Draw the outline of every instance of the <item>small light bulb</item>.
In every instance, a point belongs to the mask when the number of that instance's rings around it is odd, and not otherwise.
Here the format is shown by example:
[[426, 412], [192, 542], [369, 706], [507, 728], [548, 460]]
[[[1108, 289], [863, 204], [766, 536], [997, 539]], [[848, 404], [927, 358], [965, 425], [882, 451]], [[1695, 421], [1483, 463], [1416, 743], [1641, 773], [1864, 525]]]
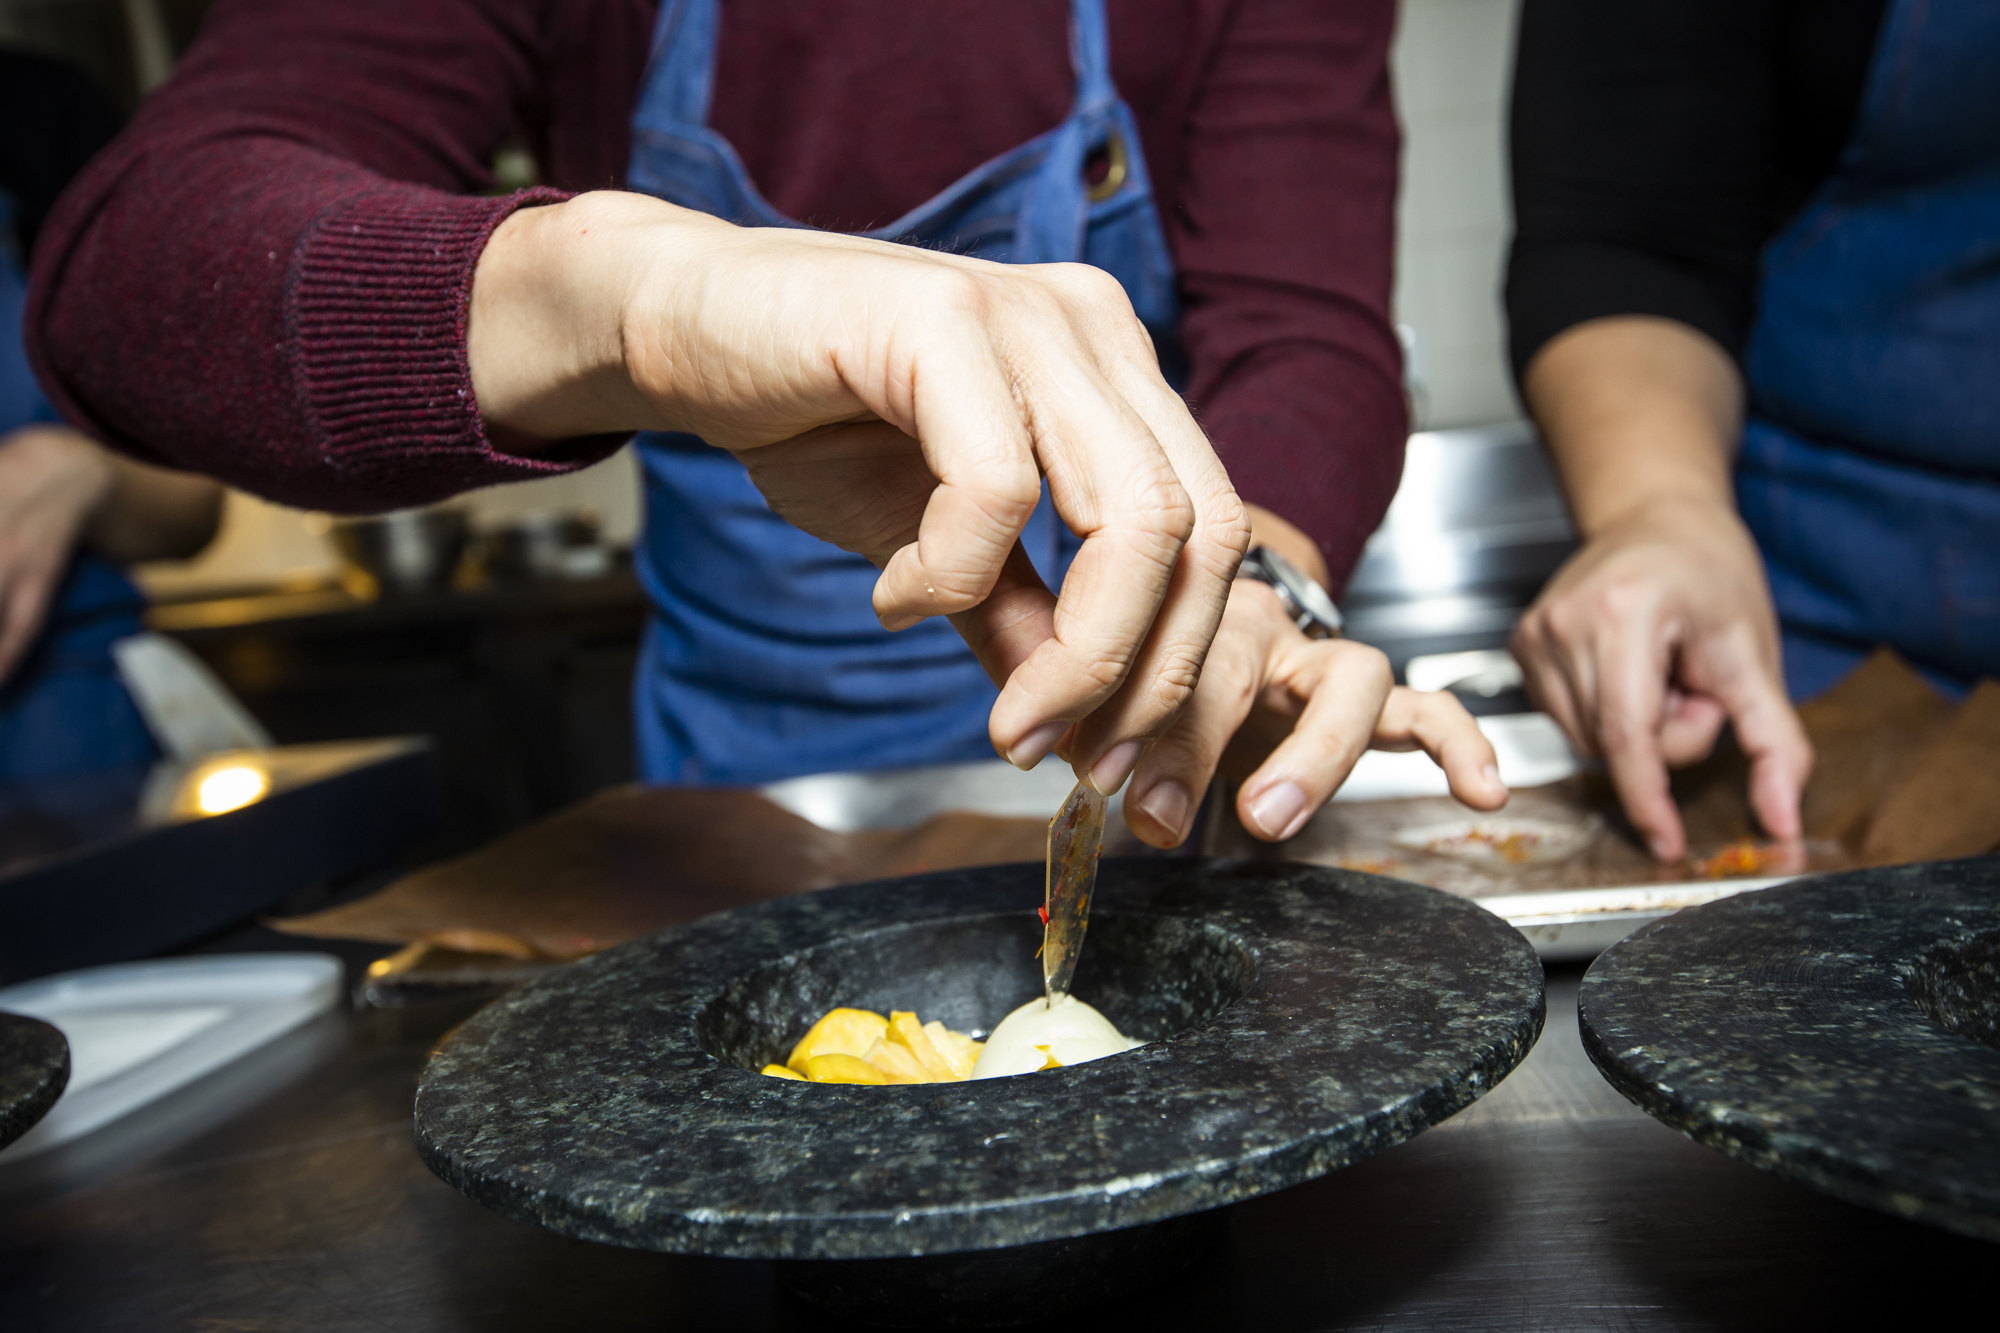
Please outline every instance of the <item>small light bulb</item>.
[[235, 810], [255, 802], [268, 792], [269, 780], [260, 770], [246, 766], [235, 765], [219, 769], [202, 779], [198, 785], [196, 799], [197, 808], [205, 815], [215, 815]]

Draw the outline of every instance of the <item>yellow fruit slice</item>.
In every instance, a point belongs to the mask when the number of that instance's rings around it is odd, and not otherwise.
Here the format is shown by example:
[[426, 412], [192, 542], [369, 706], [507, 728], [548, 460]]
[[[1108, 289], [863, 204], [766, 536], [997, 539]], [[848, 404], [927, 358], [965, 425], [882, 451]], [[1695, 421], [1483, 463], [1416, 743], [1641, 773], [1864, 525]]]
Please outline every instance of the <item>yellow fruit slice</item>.
[[806, 1081], [805, 1076], [783, 1065], [773, 1063], [765, 1065], [760, 1072], [767, 1076], [800, 1081]]
[[889, 1021], [887, 1040], [903, 1045], [912, 1053], [934, 1080], [945, 1081], [956, 1081], [957, 1077], [950, 1066], [937, 1051], [929, 1035], [918, 1022], [914, 1013], [906, 1011], [892, 1011]]
[[934, 1050], [950, 1071], [951, 1077], [958, 1080], [965, 1080], [970, 1074], [977, 1056], [968, 1056], [940, 1021], [933, 1020], [923, 1025], [923, 1031], [930, 1040]]
[[826, 1083], [887, 1084], [892, 1081], [888, 1074], [858, 1056], [836, 1053], [811, 1057], [807, 1062], [806, 1077], [812, 1081]]
[[935, 1081], [911, 1052], [901, 1044], [878, 1040], [863, 1057], [866, 1062], [888, 1074], [892, 1083], [930, 1083]]
[[830, 1011], [810, 1029], [791, 1052], [786, 1064], [800, 1073], [807, 1073], [807, 1063], [815, 1057], [838, 1054], [860, 1059], [875, 1042], [882, 1039], [889, 1021], [875, 1012], [848, 1008], [837, 1008]]

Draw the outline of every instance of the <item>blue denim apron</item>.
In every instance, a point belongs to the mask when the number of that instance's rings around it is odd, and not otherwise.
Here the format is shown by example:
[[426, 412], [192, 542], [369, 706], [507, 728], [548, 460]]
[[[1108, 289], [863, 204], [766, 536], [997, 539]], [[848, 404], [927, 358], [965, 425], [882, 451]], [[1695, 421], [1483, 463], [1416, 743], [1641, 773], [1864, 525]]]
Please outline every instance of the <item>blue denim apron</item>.
[[1751, 412], [1737, 474], [1740, 509], [1763, 551], [1785, 636], [1787, 683], [1795, 699], [1809, 697], [1834, 682], [1876, 643], [1887, 643], [1947, 684], [2000, 673], [2000, 5], [1990, 0], [1896, 0], [1887, 12], [1855, 126], [1833, 175], [1764, 253], [1759, 315], [1745, 356]]
[[[997, 691], [949, 623], [938, 617], [892, 635], [879, 626], [870, 603], [877, 572], [866, 560], [801, 532], [773, 514], [735, 457], [687, 434], [645, 433], [637, 441], [646, 487], [646, 531], [637, 563], [653, 605], [635, 685], [635, 719], [642, 777], [662, 783], [760, 783], [813, 772], [906, 766], [992, 758], [986, 720]], [[1061, 125], [978, 168], [898, 221], [862, 235], [1009, 263], [1084, 261], [1116, 275], [1155, 338], [1170, 338], [1176, 315], [1172, 262], [1155, 208], [1134, 118], [1112, 86], [1103, 0], [1074, 0], [1070, 24], [1076, 101]], [[629, 188], [749, 226], [798, 227], [761, 196], [729, 143], [707, 127], [718, 15], [716, 0], [664, 0], [635, 118]], [[1041, 575], [1056, 587], [1078, 543], [1054, 515], [1046, 494], [1021, 539]], [[1096, 199], [1085, 178], [1087, 160], [1100, 151], [1125, 164], [1122, 184]]]
[[[140, 632], [144, 598], [118, 569], [96, 557], [80, 554], [73, 559], [54, 598], [43, 631], [0, 686], [0, 783], [143, 766], [160, 753], [118, 676], [108, 647], [113, 640]], [[11, 254], [0, 253], [0, 437], [23, 426], [57, 419], [32, 376], [22, 345], [23, 280]], [[0, 233], [11, 229], [11, 202], [0, 194]]]

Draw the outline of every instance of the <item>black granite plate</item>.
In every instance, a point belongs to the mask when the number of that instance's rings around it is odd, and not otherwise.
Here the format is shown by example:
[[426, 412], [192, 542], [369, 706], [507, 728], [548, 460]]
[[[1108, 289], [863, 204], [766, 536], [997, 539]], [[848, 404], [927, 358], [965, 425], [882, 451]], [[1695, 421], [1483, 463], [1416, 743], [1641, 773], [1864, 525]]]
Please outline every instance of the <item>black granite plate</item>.
[[1837, 874], [1731, 898], [1683, 911], [1638, 932], [1597, 959], [1581, 987], [1580, 1020], [1584, 1045], [1603, 1074], [1634, 1103], [1693, 1138], [1739, 1159], [1847, 1200], [2000, 1242], [2000, 859], [1980, 859]]
[[432, 1058], [417, 1090], [417, 1145], [436, 1173], [490, 1208], [573, 1236], [656, 1250], [803, 1260], [932, 1255], [1043, 1243], [1175, 1218], [1314, 1178], [1415, 1135], [1490, 1090], [1529, 1050], [1542, 1025], [1542, 969], [1519, 933], [1475, 905], [1408, 883], [1305, 866], [1156, 859], [1105, 863], [1075, 989], [1149, 1046], [1075, 1068], [962, 1084], [882, 1087], [801, 1084], [756, 1074], [834, 1004], [913, 1009], [962, 1029], [983, 1030], [1038, 991], [1040, 865], [989, 867], [835, 889], [733, 911], [614, 949], [495, 1003], [459, 1028]]
[[70, 1074], [69, 1048], [61, 1031], [36, 1019], [10, 1013], [0, 1013], [0, 1148], [12, 1143], [41, 1119], [61, 1095]]

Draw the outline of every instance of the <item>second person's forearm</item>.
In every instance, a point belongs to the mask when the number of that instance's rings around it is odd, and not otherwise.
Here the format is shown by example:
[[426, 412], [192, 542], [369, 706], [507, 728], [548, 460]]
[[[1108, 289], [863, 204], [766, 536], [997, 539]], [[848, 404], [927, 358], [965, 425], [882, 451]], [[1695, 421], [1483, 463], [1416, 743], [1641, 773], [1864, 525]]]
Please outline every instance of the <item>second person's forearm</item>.
[[1706, 336], [1673, 321], [1648, 317], [1620, 317], [1592, 321], [1566, 331], [1537, 353], [1524, 378], [1524, 395], [1560, 474], [1581, 535], [1587, 539], [1606, 530], [1644, 504], [1663, 501], [1710, 504], [1733, 510], [1732, 461], [1741, 426], [1743, 393], [1740, 375], [1726, 353]]

